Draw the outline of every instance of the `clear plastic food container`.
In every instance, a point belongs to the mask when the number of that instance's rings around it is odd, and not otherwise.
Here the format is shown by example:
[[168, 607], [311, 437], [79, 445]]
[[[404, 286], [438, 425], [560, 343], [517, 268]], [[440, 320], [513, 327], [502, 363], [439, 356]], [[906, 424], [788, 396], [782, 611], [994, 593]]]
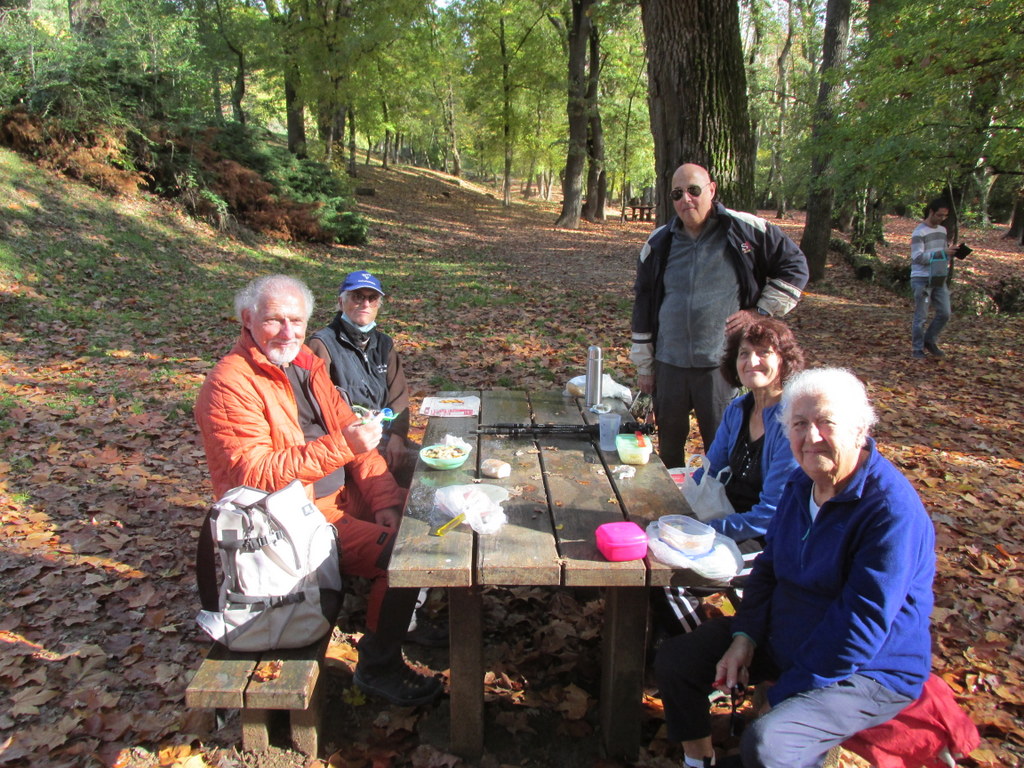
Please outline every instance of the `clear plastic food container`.
[[653, 448], [651, 439], [645, 435], [642, 439], [642, 445], [638, 445], [638, 440], [635, 434], [618, 434], [616, 438], [615, 445], [620, 459], [623, 463], [637, 465], [648, 464]]
[[688, 556], [693, 557], [708, 553], [714, 545], [716, 531], [712, 527], [690, 517], [682, 515], [667, 515], [658, 519], [659, 539], [676, 550]]

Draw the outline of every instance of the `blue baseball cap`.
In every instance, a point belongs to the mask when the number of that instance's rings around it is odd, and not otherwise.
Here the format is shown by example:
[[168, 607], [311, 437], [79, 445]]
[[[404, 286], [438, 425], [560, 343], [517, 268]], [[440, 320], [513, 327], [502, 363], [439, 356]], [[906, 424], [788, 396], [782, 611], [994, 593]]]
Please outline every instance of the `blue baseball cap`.
[[339, 289], [339, 294], [348, 291], [355, 290], [361, 288], [368, 288], [376, 291], [382, 295], [385, 295], [380, 282], [377, 278], [367, 271], [355, 271], [348, 274]]

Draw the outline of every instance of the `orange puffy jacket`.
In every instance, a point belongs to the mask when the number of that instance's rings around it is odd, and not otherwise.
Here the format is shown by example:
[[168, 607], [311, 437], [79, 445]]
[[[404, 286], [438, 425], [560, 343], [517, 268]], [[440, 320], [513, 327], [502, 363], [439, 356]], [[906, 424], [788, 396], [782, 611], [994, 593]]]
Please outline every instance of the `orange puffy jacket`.
[[[304, 345], [293, 363], [310, 371], [310, 389], [321, 409], [328, 434], [307, 443], [298, 420], [298, 412], [290, 382], [282, 369], [268, 361], [246, 328], [230, 353], [220, 360], [204, 381], [194, 410], [202, 438], [216, 499], [235, 486], [244, 485], [270, 491], [278, 490], [297, 478], [302, 482], [313, 500], [312, 484], [344, 465], [347, 484], [354, 481], [367, 508], [372, 511], [403, 505], [404, 495], [388, 471], [384, 458], [375, 450], [356, 455], [348, 445], [341, 430], [358, 418], [335, 389], [325, 364]], [[340, 509], [334, 517], [324, 511], [331, 523], [343, 515]]]

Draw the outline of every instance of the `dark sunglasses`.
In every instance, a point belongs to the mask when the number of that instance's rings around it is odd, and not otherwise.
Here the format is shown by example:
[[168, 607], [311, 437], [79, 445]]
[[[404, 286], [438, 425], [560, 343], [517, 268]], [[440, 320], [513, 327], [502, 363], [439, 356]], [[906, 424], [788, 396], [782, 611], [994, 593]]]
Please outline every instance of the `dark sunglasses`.
[[684, 192], [692, 197], [700, 197], [707, 185], [702, 186], [694, 184], [690, 184], [684, 188], [676, 188], [672, 189], [670, 195], [673, 201], [678, 201], [683, 197]]

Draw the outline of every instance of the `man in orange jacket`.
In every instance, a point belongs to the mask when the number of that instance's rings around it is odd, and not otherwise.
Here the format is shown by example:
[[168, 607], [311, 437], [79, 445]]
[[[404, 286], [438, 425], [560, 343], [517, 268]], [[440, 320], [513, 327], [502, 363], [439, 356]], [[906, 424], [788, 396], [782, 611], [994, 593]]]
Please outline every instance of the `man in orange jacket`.
[[402, 656], [402, 644], [418, 592], [413, 589], [388, 589], [386, 569], [401, 518], [404, 496], [376, 448], [382, 436], [380, 423], [363, 423], [335, 389], [325, 364], [304, 344], [306, 327], [314, 306], [313, 294], [303, 282], [280, 274], [254, 280], [235, 296], [235, 310], [243, 330], [233, 349], [210, 371], [194, 408], [216, 497], [241, 484], [273, 492], [298, 479], [338, 533], [342, 573], [371, 579], [367, 629], [359, 645], [359, 660], [353, 680], [361, 689], [399, 705], [409, 706], [430, 702], [442, 689], [438, 679], [420, 675], [408, 667]]

